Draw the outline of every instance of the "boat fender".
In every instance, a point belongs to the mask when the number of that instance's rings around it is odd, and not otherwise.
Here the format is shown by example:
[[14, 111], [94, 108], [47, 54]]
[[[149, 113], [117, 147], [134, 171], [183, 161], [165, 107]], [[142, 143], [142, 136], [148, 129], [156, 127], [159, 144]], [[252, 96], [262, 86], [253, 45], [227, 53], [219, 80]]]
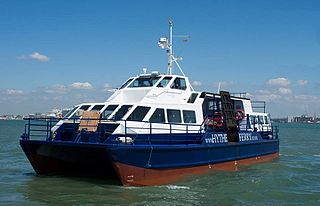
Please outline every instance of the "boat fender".
[[236, 121], [240, 121], [244, 119], [245, 117], [245, 113], [242, 109], [238, 109], [235, 113], [234, 117]]
[[124, 144], [131, 144], [135, 141], [130, 137], [127, 137], [121, 136], [117, 138], [118, 141]]

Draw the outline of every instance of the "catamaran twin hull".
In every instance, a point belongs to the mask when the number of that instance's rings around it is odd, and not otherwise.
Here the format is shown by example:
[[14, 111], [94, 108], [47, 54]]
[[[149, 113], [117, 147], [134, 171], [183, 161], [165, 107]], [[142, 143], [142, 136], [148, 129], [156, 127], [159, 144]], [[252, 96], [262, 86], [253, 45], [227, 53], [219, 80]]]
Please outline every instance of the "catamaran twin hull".
[[[278, 157], [279, 151], [279, 141], [277, 138], [273, 139], [263, 139], [259, 133], [255, 132], [239, 132], [239, 142], [228, 142], [226, 133], [212, 133], [204, 134], [189, 134], [187, 139], [192, 139], [196, 141], [195, 143], [171, 144], [151, 144], [147, 140], [145, 144], [124, 144], [123, 142], [102, 144], [100, 143], [80, 142], [64, 141], [41, 141], [25, 139], [20, 139], [20, 144], [36, 172], [40, 175], [53, 174], [80, 175], [91, 175], [107, 178], [114, 178], [119, 179], [122, 185], [131, 185], [138, 186], [166, 184], [178, 181], [187, 176], [206, 173], [212, 170], [219, 169], [232, 170], [237, 169], [237, 166], [268, 161]], [[168, 136], [168, 134], [159, 134], [158, 137]], [[146, 141], [149, 137], [146, 134], [144, 138]], [[153, 136], [152, 139], [157, 139], [157, 136]], [[179, 133], [174, 135], [178, 137]]]

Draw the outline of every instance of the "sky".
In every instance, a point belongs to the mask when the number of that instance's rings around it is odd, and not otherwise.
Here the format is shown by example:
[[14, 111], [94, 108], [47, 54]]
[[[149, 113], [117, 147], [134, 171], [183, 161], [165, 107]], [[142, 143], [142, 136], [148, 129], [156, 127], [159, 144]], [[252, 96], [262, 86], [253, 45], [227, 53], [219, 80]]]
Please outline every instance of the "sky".
[[26, 114], [38, 112], [46, 112], [54, 108], [69, 108], [81, 102], [104, 102], [111, 94], [112, 89], [119, 87], [128, 77], [142, 73], [142, 68], [146, 67], [150, 71], [166, 72], [167, 58], [165, 51], [160, 49], [157, 44], [160, 36], [168, 36], [168, 20], [172, 16], [174, 27], [174, 33], [178, 35], [190, 35], [187, 43], [180, 38], [174, 38], [174, 52], [176, 56], [182, 56], [184, 60], [179, 63], [197, 91], [217, 92], [219, 83], [222, 90], [233, 92], [246, 92], [251, 99], [266, 101], [268, 110], [273, 118], [304, 114], [312, 116], [316, 113], [320, 115], [320, 1], [286, 0], [246, 0], [242, 1], [222, 0], [145, 1], [103, 0], [34, 1], [2, 0], [0, 7], [0, 114]]

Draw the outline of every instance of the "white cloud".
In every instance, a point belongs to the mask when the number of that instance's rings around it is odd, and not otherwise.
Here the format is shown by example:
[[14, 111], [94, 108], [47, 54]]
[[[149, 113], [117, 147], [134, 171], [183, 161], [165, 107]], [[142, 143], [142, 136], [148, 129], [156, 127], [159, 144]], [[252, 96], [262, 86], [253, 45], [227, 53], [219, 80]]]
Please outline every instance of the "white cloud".
[[21, 90], [9, 89], [7, 89], [5, 93], [9, 95], [21, 95], [25, 93]]
[[30, 58], [38, 61], [45, 62], [49, 61], [49, 58], [45, 55], [41, 54], [37, 52], [33, 52], [33, 53], [29, 55]]
[[30, 59], [38, 61], [45, 62], [49, 61], [50, 59], [49, 57], [43, 54], [41, 54], [38, 52], [34, 52], [28, 55], [21, 55], [16, 57], [16, 59], [22, 60], [26, 60]]
[[287, 88], [281, 88], [283, 87], [277, 89], [277, 91], [278, 94], [291, 94], [292, 92], [292, 90]]
[[49, 87], [46, 89], [45, 90], [46, 93], [57, 93], [62, 94], [68, 92], [68, 88], [64, 85], [58, 84], [54, 84], [56, 85], [53, 85]]
[[281, 77], [279, 78], [271, 79], [267, 81], [267, 84], [273, 86], [280, 86], [284, 87], [290, 85], [290, 80], [287, 79], [283, 77]]
[[80, 82], [75, 82], [73, 83], [69, 86], [73, 89], [82, 89], [86, 90], [93, 89], [93, 86], [88, 82], [82, 82], [84, 83]]
[[203, 84], [199, 81], [193, 81], [192, 84], [192, 86], [199, 87]]
[[265, 101], [269, 102], [274, 101], [280, 99], [281, 99], [281, 95], [280, 95], [268, 90], [259, 90], [256, 95], [253, 95], [254, 99], [257, 100]]
[[298, 85], [303, 86], [307, 84], [309, 82], [306, 80], [298, 80], [297, 83]]
[[103, 90], [101, 91], [108, 92], [113, 92], [117, 89], [112, 88], [112, 86], [110, 84], [106, 83], [105, 85], [104, 83]]

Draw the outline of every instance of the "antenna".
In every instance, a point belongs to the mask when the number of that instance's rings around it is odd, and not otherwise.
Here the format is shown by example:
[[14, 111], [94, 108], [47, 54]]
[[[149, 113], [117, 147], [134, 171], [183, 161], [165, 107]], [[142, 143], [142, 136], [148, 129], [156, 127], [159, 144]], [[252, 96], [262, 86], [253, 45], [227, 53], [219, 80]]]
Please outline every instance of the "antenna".
[[217, 93], [220, 93], [221, 86], [221, 82], [219, 82], [218, 85], [218, 89]]
[[182, 69], [178, 63], [178, 61], [182, 60], [182, 57], [175, 57], [173, 53], [173, 37], [185, 38], [189, 38], [189, 36], [185, 35], [173, 35], [173, 22], [171, 17], [170, 16], [169, 23], [169, 42], [168, 39], [165, 37], [161, 37], [159, 40], [158, 44], [162, 49], [166, 49], [168, 56], [167, 74], [171, 75], [173, 70], [174, 64], [175, 62], [183, 76], [185, 76], [185, 75]]

